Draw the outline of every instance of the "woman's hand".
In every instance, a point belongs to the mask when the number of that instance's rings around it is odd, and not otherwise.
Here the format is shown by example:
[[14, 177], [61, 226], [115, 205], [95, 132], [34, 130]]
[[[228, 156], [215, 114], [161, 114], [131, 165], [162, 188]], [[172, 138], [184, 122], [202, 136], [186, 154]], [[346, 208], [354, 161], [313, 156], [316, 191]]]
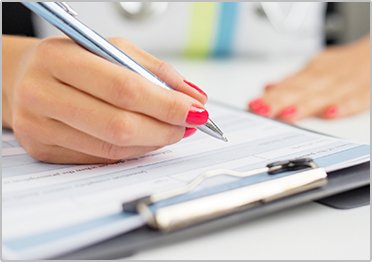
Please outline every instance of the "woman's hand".
[[87, 51], [67, 38], [50, 38], [42, 40], [20, 37], [3, 37], [3, 126], [13, 129], [15, 135], [27, 152], [37, 160], [56, 163], [94, 163], [111, 162], [140, 155], [178, 141], [196, 131], [195, 127], [205, 123], [208, 118], [208, 112], [202, 107], [207, 100], [205, 93], [186, 80], [172, 67], [121, 39], [112, 39], [112, 42], [170, 85], [179, 92], [169, 91], [157, 86], [130, 70], [107, 61]]
[[327, 49], [314, 58], [305, 68], [293, 75], [277, 83], [267, 85], [261, 98], [256, 99], [250, 102], [248, 106], [251, 111], [266, 116], [274, 117], [285, 121], [292, 122], [306, 117], [315, 116], [330, 119], [352, 115], [363, 111], [369, 109], [370, 105], [370, 41], [368, 36], [352, 44], [344, 46], [334, 47]]

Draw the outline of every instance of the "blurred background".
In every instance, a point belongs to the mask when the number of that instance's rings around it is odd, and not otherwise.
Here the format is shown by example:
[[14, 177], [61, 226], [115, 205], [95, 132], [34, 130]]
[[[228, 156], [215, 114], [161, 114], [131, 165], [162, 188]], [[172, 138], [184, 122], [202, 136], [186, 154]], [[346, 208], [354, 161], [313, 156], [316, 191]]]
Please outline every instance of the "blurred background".
[[370, 3], [366, 2], [358, 2], [354, 3], [346, 2], [331, 2], [327, 4], [326, 23], [326, 38], [328, 43], [347, 43], [357, 39], [369, 32], [370, 32]]
[[[187, 54], [191, 56], [225, 56], [231, 54], [248, 54], [252, 56], [260, 56], [280, 54], [313, 53], [318, 51], [321, 46], [328, 44], [348, 43], [369, 32], [370, 7], [368, 2], [295, 3], [276, 3], [232, 2], [228, 3], [152, 2], [90, 2], [73, 2], [69, 4], [79, 13], [78, 17], [87, 24], [106, 36], [118, 36], [129, 39], [145, 50], [157, 54]], [[19, 3], [3, 3], [3, 33], [9, 33], [44, 37], [60, 33], [39, 18], [30, 15], [28, 11]], [[27, 18], [27, 14], [34, 23], [33, 28]]]

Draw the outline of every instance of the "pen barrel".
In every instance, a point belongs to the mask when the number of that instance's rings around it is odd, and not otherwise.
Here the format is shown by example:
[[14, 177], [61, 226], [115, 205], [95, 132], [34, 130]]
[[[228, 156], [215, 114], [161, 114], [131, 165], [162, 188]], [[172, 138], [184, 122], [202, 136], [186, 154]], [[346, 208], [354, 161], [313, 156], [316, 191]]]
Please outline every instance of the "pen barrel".
[[134, 60], [131, 57], [115, 46], [99, 34], [87, 26], [62, 8], [59, 4], [52, 2], [23, 2], [24, 5], [56, 27], [68, 36], [78, 44], [89, 51], [113, 63], [124, 66], [133, 71], [139, 74], [153, 83], [166, 89], [172, 89], [166, 83]]
[[154, 211], [153, 216], [149, 220], [149, 213], [146, 214], [147, 220], [151, 226], [163, 231], [171, 231], [192, 225], [235, 212], [241, 209], [246, 209], [262, 203], [273, 201], [273, 200], [305, 191], [325, 185], [327, 176], [326, 172], [320, 168], [316, 168], [272, 180], [219, 193], [212, 195], [159, 208]]

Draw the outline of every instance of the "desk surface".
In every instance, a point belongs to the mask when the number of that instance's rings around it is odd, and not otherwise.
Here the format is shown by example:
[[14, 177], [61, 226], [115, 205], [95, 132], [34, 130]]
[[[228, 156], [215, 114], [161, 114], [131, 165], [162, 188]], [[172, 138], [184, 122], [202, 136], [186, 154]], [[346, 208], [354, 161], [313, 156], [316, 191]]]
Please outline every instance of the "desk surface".
[[[344, 259], [370, 259], [370, 205], [349, 210], [340, 210], [332, 209], [316, 203], [309, 203], [299, 207], [293, 208], [250, 222], [244, 223], [231, 229], [217, 232], [203, 237], [142, 252], [130, 258], [133, 259], [276, 259], [331, 259], [335, 260]], [[178, 70], [190, 80], [201, 86], [208, 94], [210, 99], [245, 108], [249, 99], [259, 96], [262, 86], [268, 82], [278, 80], [300, 67], [306, 61], [300, 58], [290, 59], [284, 59], [268, 60], [250, 60], [246, 59], [205, 61], [184, 61], [172, 59], [168, 59]], [[299, 122], [300, 126], [332, 135], [370, 144], [370, 113], [368, 112], [357, 116], [339, 120], [327, 121], [316, 119], [309, 119]]]

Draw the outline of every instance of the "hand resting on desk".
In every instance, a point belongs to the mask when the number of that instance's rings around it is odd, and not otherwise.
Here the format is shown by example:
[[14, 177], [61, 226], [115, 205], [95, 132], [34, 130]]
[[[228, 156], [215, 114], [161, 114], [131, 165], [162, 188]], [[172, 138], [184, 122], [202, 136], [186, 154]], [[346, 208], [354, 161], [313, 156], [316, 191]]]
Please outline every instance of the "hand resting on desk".
[[348, 45], [332, 47], [325, 50], [314, 58], [300, 71], [276, 83], [267, 85], [263, 93], [261, 98], [253, 100], [249, 104], [249, 109], [254, 112], [263, 115], [277, 118], [284, 121], [291, 122], [313, 116], [330, 119], [348, 116], [365, 111], [370, 108], [370, 39], [369, 35], [356, 42]]

